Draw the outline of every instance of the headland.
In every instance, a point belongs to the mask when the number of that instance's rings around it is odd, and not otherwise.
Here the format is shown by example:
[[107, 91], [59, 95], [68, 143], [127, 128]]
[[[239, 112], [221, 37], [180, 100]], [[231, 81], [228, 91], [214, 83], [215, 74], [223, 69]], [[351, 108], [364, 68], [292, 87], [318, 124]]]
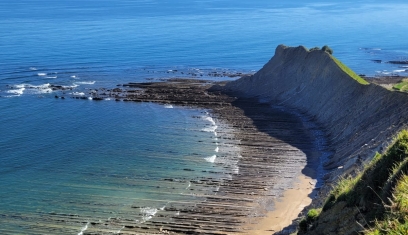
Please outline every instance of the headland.
[[[376, 152], [383, 153], [396, 134], [407, 126], [408, 118], [408, 110], [404, 108], [408, 103], [408, 95], [398, 92], [392, 92], [381, 86], [368, 82], [349, 69], [325, 50], [309, 50], [303, 47], [287, 47], [280, 44], [271, 60], [259, 71], [253, 75], [248, 75], [231, 82], [214, 82], [191, 79], [173, 79], [162, 82], [133, 83], [123, 84], [115, 88], [95, 91], [91, 94], [93, 100], [113, 99], [128, 102], [151, 102], [203, 108], [210, 110], [215, 118], [224, 121], [230, 133], [234, 133], [230, 141], [241, 148], [241, 155], [238, 162], [239, 170], [230, 180], [222, 183], [215, 196], [206, 196], [201, 204], [186, 209], [181, 217], [171, 217], [171, 222], [159, 221], [152, 221], [142, 226], [136, 225], [127, 225], [123, 231], [129, 234], [142, 231], [153, 233], [158, 230], [176, 233], [213, 234], [271, 234], [284, 228], [283, 233], [290, 231], [293, 227], [287, 227], [312, 200], [312, 207], [322, 206], [326, 196], [341, 178], [356, 176], [373, 157]], [[299, 195], [295, 190], [300, 190]]]

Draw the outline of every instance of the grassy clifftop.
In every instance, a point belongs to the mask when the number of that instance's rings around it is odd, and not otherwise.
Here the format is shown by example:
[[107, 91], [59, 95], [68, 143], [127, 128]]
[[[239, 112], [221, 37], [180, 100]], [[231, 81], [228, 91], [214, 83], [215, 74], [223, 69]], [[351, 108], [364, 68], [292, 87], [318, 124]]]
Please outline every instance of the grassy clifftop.
[[358, 75], [352, 70], [344, 64], [339, 60], [333, 56], [331, 56], [335, 63], [347, 74], [352, 78], [358, 82], [359, 83], [364, 85], [368, 85], [369, 84], [366, 80], [362, 78]]
[[[338, 182], [336, 187], [330, 193], [322, 209], [314, 209], [310, 211], [300, 227], [300, 234], [355, 234], [359, 232], [372, 235], [383, 234], [408, 234], [408, 131], [402, 130], [384, 154], [376, 154], [373, 159], [357, 177], [343, 179]], [[340, 212], [348, 211], [346, 214]]]

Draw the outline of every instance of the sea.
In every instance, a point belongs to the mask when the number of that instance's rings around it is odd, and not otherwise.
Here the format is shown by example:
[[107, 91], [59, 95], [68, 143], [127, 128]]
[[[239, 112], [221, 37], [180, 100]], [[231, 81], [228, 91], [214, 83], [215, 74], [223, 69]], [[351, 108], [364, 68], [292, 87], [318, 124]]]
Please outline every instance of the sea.
[[191, 192], [192, 182], [206, 178], [227, 179], [240, 171], [236, 168], [230, 173], [218, 156], [240, 154], [214, 135], [221, 121], [213, 117], [210, 110], [146, 103], [117, 102], [113, 100], [99, 101], [55, 98], [56, 92], [51, 87], [58, 86], [66, 88], [63, 95], [88, 97], [93, 90], [103, 88], [114, 88], [118, 85], [130, 82], [161, 81], [171, 78], [196, 78], [220, 81], [237, 79], [229, 76], [216, 77], [211, 74], [255, 73], [274, 55], [275, 48], [280, 44], [291, 46], [321, 47], [327, 45], [333, 49], [334, 55], [359, 74], [370, 76], [393, 75], [408, 76], [408, 65], [387, 63], [389, 61], [408, 61], [408, 3], [404, 0], [363, 0], [349, 1], [291, 0], [287, 1], [261, 0], [244, 1], [240, 0], [75, 0], [69, 1], [35, 0], [2, 1], [0, 3], [0, 234], [84, 234], [92, 229], [92, 221], [105, 221], [107, 233], [118, 234], [124, 227], [119, 218], [142, 224], [157, 217], [172, 203], [190, 203], [201, 199]]

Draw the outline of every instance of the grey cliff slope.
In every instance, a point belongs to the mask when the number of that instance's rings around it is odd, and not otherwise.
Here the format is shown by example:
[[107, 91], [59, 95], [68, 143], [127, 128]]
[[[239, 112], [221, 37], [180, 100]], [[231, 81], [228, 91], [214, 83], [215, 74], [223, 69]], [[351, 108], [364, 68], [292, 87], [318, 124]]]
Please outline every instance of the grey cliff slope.
[[336, 180], [338, 176], [354, 172], [361, 162], [371, 159], [376, 151], [381, 152], [393, 135], [404, 127], [408, 120], [408, 96], [402, 93], [389, 91], [379, 86], [372, 84], [364, 85], [355, 80], [336, 63], [331, 55], [321, 50], [308, 51], [305, 47], [288, 47], [281, 45], [276, 48], [275, 55], [262, 69], [252, 76], [242, 78], [227, 84], [224, 89], [239, 96], [256, 97], [273, 105], [281, 105], [299, 110], [312, 117], [325, 129], [333, 154], [323, 166], [331, 173], [325, 177], [329, 182]]

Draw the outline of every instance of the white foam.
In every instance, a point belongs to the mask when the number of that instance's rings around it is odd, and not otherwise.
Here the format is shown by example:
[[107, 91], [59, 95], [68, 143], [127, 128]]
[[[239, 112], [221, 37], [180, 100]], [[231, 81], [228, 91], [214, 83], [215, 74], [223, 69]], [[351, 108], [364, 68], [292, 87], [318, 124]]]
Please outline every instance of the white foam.
[[215, 152], [217, 152], [218, 154], [219, 150], [219, 147], [217, 146], [215, 150]]
[[205, 158], [204, 158], [207, 162], [214, 163], [216, 159], [216, 157], [218, 156], [214, 155], [213, 156]]
[[[49, 83], [45, 83], [47, 84], [40, 85], [22, 84], [15, 85], [14, 88], [18, 88], [18, 90], [22, 93], [18, 95], [24, 94], [23, 93], [24, 90], [26, 92], [24, 93], [33, 94], [39, 94], [50, 93], [54, 91], [51, 88]], [[13, 91], [18, 91], [16, 90], [10, 90]]]
[[166, 206], [164, 206], [158, 209], [162, 210], [160, 211], [164, 211], [164, 210]]
[[207, 121], [211, 122], [212, 125], [216, 125], [216, 124], [212, 117], [207, 117], [209, 116], [202, 118]]
[[92, 100], [92, 97], [88, 97], [88, 100]]
[[119, 230], [114, 233], [116, 234], [120, 234], [121, 232], [125, 227], [124, 225], [123, 227], [119, 229]]
[[145, 207], [140, 209], [143, 217], [143, 221], [145, 222], [153, 218], [153, 217], [157, 212], [158, 210], [155, 208]]
[[56, 79], [58, 77], [56, 76], [46, 76], [46, 78], [52, 79]]
[[400, 70], [393, 70], [394, 73], [406, 72], [406, 70], [404, 69]]
[[219, 127], [217, 126], [210, 126], [212, 127], [207, 127], [202, 129], [202, 131], [207, 132], [215, 132], [215, 130]]
[[23, 94], [25, 89], [24, 86], [23, 88], [15, 89], [6, 91], [6, 93], [12, 94], [16, 96], [19, 96]]
[[31, 86], [37, 89], [46, 89], [50, 87], [50, 84], [48, 83], [45, 84], [37, 86]]
[[38, 76], [46, 76], [48, 74], [46, 73], [37, 73]]
[[164, 108], [172, 109], [174, 107], [171, 105], [164, 105]]
[[75, 82], [74, 85], [91, 85], [95, 84], [96, 81], [84, 81], [80, 82]]
[[73, 75], [69, 77], [76, 79], [78, 77], [75, 75]]
[[72, 95], [77, 96], [85, 96], [85, 93], [83, 92], [73, 92]]
[[78, 234], [79, 235], [83, 235], [83, 232], [87, 230], [90, 223], [91, 222], [87, 222], [87, 223], [81, 230]]
[[187, 187], [186, 188], [187, 190], [190, 186], [191, 188], [191, 182], [189, 180], [188, 184], [189, 183]]
[[34, 67], [32, 67], [28, 68], [32, 71], [34, 71], [38, 70], [38, 69]]
[[42, 89], [37, 91], [37, 95], [38, 94], [52, 93], [54, 91], [50, 88], [46, 88], [48, 89]]
[[66, 89], [70, 89], [78, 87], [79, 85], [74, 84], [71, 86], [61, 86]]

